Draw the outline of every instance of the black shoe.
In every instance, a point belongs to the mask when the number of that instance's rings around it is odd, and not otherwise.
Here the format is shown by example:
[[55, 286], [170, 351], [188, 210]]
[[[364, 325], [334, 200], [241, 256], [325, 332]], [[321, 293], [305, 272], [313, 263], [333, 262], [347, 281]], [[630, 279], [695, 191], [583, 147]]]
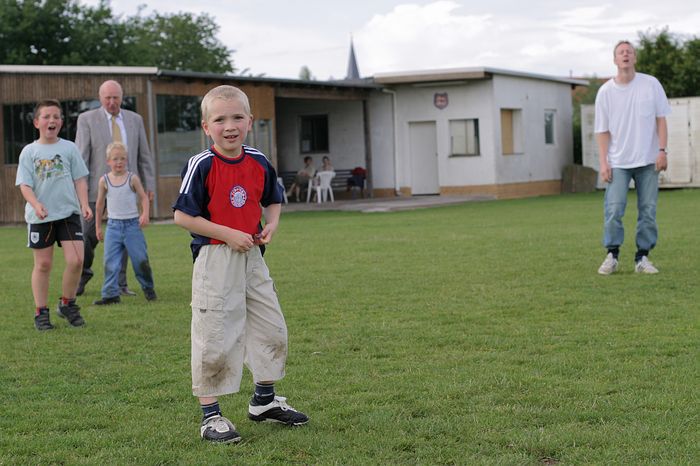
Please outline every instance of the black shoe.
[[120, 296], [116, 296], [114, 297], [104, 297], [100, 299], [93, 302], [94, 305], [106, 305], [117, 304], [121, 302]]
[[35, 315], [34, 321], [36, 329], [40, 331], [50, 330], [56, 328], [50, 323], [49, 313], [49, 309], [42, 309], [38, 315]]
[[275, 396], [272, 402], [266, 405], [254, 405], [252, 400], [249, 406], [249, 411], [248, 415], [249, 419], [258, 422], [265, 421], [269, 421], [281, 423], [291, 426], [299, 426], [305, 424], [310, 420], [305, 414], [297, 411], [286, 403], [286, 398]]
[[85, 288], [87, 284], [91, 279], [93, 275], [93, 274], [90, 270], [88, 275], [86, 275], [84, 270], [82, 275], [81, 276], [78, 287], [76, 293], [77, 296], [81, 296], [84, 294]]
[[155, 290], [151, 288], [152, 289], [144, 289], [144, 294], [147, 301], [153, 301], [157, 299], [157, 296]]
[[235, 430], [235, 426], [226, 418], [220, 415], [216, 415], [203, 420], [200, 429], [200, 434], [202, 439], [213, 442], [228, 443], [239, 442], [241, 438], [240, 434]]
[[79, 312], [80, 308], [75, 302], [70, 303], [64, 306], [60, 301], [59, 303], [57, 312], [60, 317], [67, 319], [70, 325], [74, 327], [79, 327], [85, 325], [85, 322]]
[[131, 290], [126, 286], [120, 288], [120, 294], [123, 296], [134, 296], [137, 294]]

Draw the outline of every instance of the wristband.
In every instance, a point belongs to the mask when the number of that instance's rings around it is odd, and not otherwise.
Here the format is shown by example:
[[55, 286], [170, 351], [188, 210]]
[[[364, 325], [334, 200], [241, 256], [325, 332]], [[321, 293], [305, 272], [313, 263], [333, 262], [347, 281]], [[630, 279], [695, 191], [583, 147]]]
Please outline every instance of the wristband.
[[667, 153], [667, 149], [665, 148], [659, 148], [659, 152], [662, 152]]

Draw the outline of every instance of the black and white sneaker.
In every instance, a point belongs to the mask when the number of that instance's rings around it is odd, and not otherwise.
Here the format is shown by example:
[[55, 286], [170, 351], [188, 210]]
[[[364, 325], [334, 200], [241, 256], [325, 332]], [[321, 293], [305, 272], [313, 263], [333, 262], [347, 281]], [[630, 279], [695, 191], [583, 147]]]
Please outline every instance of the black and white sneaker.
[[257, 405], [249, 404], [249, 411], [248, 415], [249, 419], [257, 422], [268, 421], [282, 423], [291, 426], [300, 426], [305, 424], [310, 420], [305, 414], [298, 411], [293, 408], [286, 403], [286, 398], [275, 396], [273, 401], [266, 405]]
[[85, 325], [85, 322], [79, 312], [80, 308], [74, 301], [65, 306], [59, 301], [57, 312], [59, 316], [67, 320], [71, 326], [75, 327], [79, 327]]
[[239, 442], [241, 438], [240, 434], [235, 430], [235, 426], [226, 418], [220, 415], [216, 415], [203, 420], [200, 429], [201, 438], [208, 441], [222, 443], [232, 443]]
[[35, 315], [34, 321], [36, 330], [42, 331], [54, 329], [54, 326], [51, 324], [49, 316], [49, 310], [45, 308], [41, 310], [39, 314]]

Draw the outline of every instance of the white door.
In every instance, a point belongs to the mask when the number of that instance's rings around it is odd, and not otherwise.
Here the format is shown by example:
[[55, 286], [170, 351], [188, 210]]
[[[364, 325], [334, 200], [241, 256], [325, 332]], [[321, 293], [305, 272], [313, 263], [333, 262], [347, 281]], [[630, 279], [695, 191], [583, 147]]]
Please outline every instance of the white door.
[[436, 126], [435, 122], [409, 122], [409, 137], [410, 153], [412, 176], [412, 194], [416, 195], [439, 194], [438, 164], [436, 134]]

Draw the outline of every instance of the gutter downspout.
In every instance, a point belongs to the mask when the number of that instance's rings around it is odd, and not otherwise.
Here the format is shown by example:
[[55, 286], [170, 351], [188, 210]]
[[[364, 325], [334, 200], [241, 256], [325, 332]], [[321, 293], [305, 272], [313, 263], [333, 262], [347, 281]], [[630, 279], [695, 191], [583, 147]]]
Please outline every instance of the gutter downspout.
[[149, 144], [154, 160], [154, 168], [155, 184], [154, 189], [153, 210], [154, 212], [150, 215], [154, 218], [158, 218], [158, 171], [157, 162], [158, 158], [155, 152], [155, 133], [156, 129], [155, 120], [155, 103], [153, 99], [152, 81], [148, 78], [147, 83], [148, 114], [149, 134]]
[[397, 93], [395, 90], [383, 88], [381, 92], [389, 93], [392, 97], [392, 110], [394, 141], [393, 155], [394, 165], [394, 184], [395, 194], [398, 198], [401, 196], [399, 176], [399, 168], [398, 145], [398, 131], [397, 108]]

